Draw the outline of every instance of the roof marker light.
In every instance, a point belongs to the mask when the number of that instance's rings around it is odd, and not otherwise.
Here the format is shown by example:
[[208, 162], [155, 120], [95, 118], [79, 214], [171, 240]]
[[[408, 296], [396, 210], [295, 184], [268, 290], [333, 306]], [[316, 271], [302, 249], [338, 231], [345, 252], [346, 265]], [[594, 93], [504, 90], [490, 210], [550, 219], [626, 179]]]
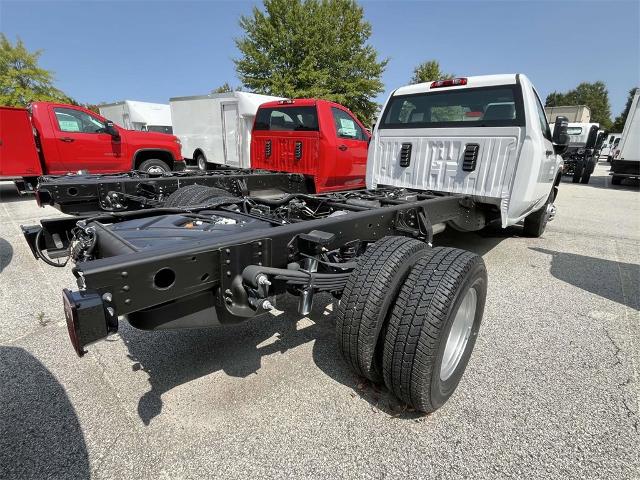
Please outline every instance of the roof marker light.
[[292, 99], [287, 99], [285, 100], [281, 100], [277, 103], [282, 104], [293, 104], [294, 102], [294, 100]]
[[462, 86], [467, 85], [467, 78], [454, 78], [456, 79], [451, 79], [436, 81], [431, 83], [431, 89], [435, 88], [455, 86]]

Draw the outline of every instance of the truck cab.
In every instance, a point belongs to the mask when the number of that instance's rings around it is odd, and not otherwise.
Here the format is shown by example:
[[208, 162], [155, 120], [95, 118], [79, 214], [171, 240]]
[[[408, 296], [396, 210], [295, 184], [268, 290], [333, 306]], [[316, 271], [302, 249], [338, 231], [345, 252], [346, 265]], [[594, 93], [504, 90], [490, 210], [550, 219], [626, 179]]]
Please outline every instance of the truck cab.
[[547, 210], [546, 218], [552, 218], [562, 164], [561, 152], [566, 148], [566, 117], [558, 117], [555, 137], [551, 132], [540, 98], [528, 78], [521, 74], [470, 77], [416, 84], [399, 88], [391, 94], [375, 127], [368, 154], [367, 173], [367, 187], [373, 189], [388, 186], [432, 191], [447, 194], [464, 194], [484, 206], [484, 218], [476, 217], [472, 222], [451, 225], [460, 230], [476, 230], [493, 221], [498, 221], [505, 227], [512, 225], [543, 209]]
[[588, 183], [597, 162], [599, 154], [596, 150], [597, 143], [599, 139], [599, 124], [587, 122], [569, 122], [567, 132], [569, 136], [569, 144], [563, 156], [564, 160], [564, 168], [563, 173], [567, 175], [571, 175], [573, 183]]
[[182, 170], [184, 166], [177, 137], [159, 133], [128, 130], [81, 106], [44, 102], [33, 102], [28, 109], [0, 108], [0, 177], [32, 178], [47, 174], [64, 174], [81, 170], [91, 173], [114, 173], [138, 170], [154, 173], [168, 172], [173, 169]]
[[370, 135], [364, 126], [351, 111], [337, 103], [325, 100], [311, 99], [289, 99], [269, 102], [261, 105], [258, 110], [252, 132], [251, 149], [251, 168], [303, 174], [312, 180], [316, 193], [339, 191], [365, 187], [365, 178], [368, 146]]

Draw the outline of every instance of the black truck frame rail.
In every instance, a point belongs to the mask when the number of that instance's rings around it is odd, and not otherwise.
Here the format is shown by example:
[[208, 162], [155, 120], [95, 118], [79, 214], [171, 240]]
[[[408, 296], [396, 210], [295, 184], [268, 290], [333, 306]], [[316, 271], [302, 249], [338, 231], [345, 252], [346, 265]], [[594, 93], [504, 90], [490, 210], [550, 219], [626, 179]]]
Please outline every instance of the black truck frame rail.
[[[286, 224], [254, 213], [241, 213], [226, 206], [156, 209], [107, 214], [95, 217], [49, 219], [34, 227], [23, 227], [24, 235], [36, 258], [42, 258], [42, 250], [55, 253], [70, 252], [77, 263], [73, 269], [80, 291], [64, 291], [65, 313], [72, 343], [79, 356], [85, 353], [84, 347], [118, 330], [118, 316], [126, 316], [130, 324], [141, 329], [197, 327], [242, 321], [271, 310], [274, 296], [288, 292], [299, 296], [299, 313], [309, 313], [314, 292], [325, 291], [340, 296], [358, 254], [358, 249], [389, 235], [409, 236], [431, 243], [434, 226], [451, 221], [463, 222], [473, 218], [476, 207], [467, 197], [452, 195], [441, 196], [414, 192], [402, 199], [379, 190], [349, 192], [357, 201], [344, 203], [338, 195], [290, 195], [291, 198], [302, 197], [332, 211], [341, 211], [339, 215], [309, 220], [297, 220]], [[134, 219], [153, 221], [166, 215], [186, 216], [194, 219], [231, 213], [271, 223], [272, 227], [233, 233], [222, 238], [203, 238], [197, 241], [175, 244], [169, 242], [157, 248], [139, 249], [107, 226]], [[82, 255], [94, 249], [117, 249], [118, 255], [86, 260]]]
[[100, 212], [114, 212], [158, 207], [162, 205], [164, 199], [179, 188], [194, 184], [223, 189], [238, 197], [255, 194], [256, 192], [313, 193], [313, 184], [304, 175], [258, 170], [225, 169], [207, 172], [193, 171], [171, 172], [160, 174], [145, 173], [136, 171], [119, 174], [94, 175], [74, 174], [62, 176], [48, 176], [40, 177], [34, 193], [39, 206], [51, 205], [66, 214], [79, 215]]

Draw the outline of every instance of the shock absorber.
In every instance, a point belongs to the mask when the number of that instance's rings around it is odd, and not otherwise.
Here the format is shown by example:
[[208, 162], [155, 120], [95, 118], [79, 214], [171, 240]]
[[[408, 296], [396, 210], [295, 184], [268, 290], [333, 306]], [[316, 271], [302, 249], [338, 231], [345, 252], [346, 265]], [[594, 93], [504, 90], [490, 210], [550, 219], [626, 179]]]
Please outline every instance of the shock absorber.
[[[302, 315], [308, 315], [311, 311], [313, 303], [313, 287], [310, 280], [310, 285], [303, 289], [300, 296], [298, 306], [298, 313]], [[312, 274], [317, 272], [318, 260], [314, 258], [308, 257], [303, 260], [303, 269]]]

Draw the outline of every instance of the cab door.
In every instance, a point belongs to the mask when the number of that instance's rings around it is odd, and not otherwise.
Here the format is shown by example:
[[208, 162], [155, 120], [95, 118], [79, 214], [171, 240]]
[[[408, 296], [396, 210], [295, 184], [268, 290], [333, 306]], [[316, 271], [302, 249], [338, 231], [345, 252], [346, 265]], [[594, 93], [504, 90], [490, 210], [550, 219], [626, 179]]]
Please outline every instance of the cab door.
[[66, 107], [54, 107], [51, 112], [59, 158], [58, 164], [51, 166], [56, 169], [50, 173], [62, 173], [86, 170], [92, 173], [106, 173], [122, 171], [122, 146], [120, 138], [115, 138], [106, 132], [104, 121], [80, 108]]
[[347, 111], [336, 106], [332, 106], [331, 111], [334, 122], [336, 141], [336, 150], [334, 171], [331, 181], [336, 187], [343, 186], [350, 188], [360, 188], [365, 186], [366, 167], [369, 139], [369, 135], [355, 118]]
[[540, 196], [546, 198], [548, 196], [555, 179], [558, 165], [561, 160], [554, 150], [552, 138], [551, 130], [547, 121], [545, 112], [537, 92], [533, 90], [535, 98], [536, 109], [542, 135], [542, 141], [543, 145], [541, 155], [541, 161], [537, 189]]

